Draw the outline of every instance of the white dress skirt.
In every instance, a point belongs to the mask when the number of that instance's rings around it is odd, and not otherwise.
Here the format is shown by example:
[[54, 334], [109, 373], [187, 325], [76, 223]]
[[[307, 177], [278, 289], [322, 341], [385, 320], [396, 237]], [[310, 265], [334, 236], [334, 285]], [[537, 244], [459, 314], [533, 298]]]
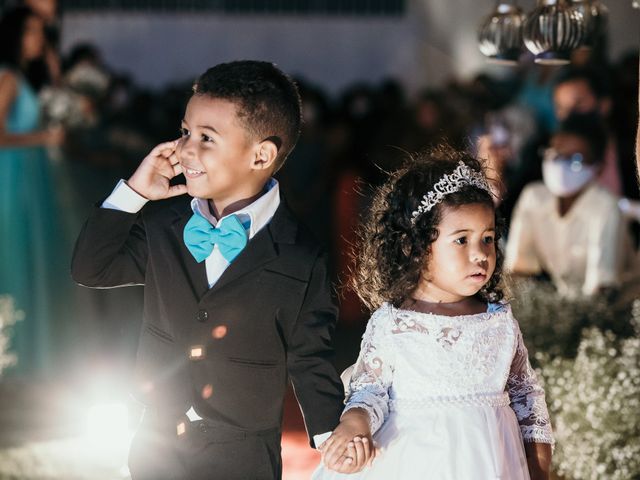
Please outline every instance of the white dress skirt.
[[519, 329], [508, 305], [490, 305], [485, 314], [452, 317], [440, 316], [396, 309], [386, 304], [373, 314], [364, 336], [359, 359], [354, 368], [348, 391], [347, 409], [356, 407], [368, 410], [378, 455], [371, 466], [351, 475], [334, 473], [321, 464], [313, 474], [312, 480], [374, 480], [404, 479], [463, 480], [529, 480], [529, 476], [524, 450], [524, 441], [552, 443], [553, 439], [543, 392], [530, 366]]

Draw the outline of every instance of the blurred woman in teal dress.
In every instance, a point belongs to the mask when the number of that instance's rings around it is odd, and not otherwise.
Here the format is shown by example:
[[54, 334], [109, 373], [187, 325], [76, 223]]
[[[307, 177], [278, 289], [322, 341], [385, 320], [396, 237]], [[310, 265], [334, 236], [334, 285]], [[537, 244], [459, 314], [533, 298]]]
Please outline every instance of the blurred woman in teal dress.
[[45, 147], [61, 145], [64, 135], [61, 129], [39, 129], [40, 109], [38, 97], [26, 79], [24, 73], [29, 63], [42, 55], [44, 47], [44, 25], [42, 20], [25, 6], [6, 11], [0, 20], [0, 295], [10, 295], [14, 300], [16, 308], [24, 312], [24, 318], [14, 326], [11, 341], [11, 350], [17, 355], [18, 364], [6, 373], [29, 375], [47, 374], [52, 366], [52, 340], [55, 336], [56, 322], [64, 312], [66, 295], [62, 290], [67, 284], [67, 259], [64, 254], [64, 233], [58, 224], [59, 218], [54, 181]]

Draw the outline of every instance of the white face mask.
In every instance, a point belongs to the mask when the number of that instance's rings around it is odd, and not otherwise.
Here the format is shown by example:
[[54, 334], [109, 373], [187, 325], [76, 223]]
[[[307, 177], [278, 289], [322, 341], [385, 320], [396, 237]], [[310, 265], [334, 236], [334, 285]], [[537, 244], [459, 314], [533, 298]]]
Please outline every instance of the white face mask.
[[577, 193], [595, 178], [596, 174], [596, 169], [592, 166], [583, 164], [581, 161], [571, 158], [559, 158], [554, 160], [550, 159], [544, 159], [542, 166], [543, 181], [552, 194], [558, 197], [568, 197]]

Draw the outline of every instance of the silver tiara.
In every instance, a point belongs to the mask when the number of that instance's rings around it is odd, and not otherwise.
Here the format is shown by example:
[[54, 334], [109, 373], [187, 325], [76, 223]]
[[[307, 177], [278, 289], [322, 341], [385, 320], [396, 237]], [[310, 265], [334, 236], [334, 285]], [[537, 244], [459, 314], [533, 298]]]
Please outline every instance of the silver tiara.
[[477, 187], [491, 193], [491, 190], [485, 176], [480, 172], [471, 168], [461, 161], [451, 174], [446, 174], [436, 183], [431, 191], [424, 195], [417, 210], [412, 212], [412, 221], [414, 224], [419, 216], [429, 211], [436, 205], [442, 201], [446, 195], [454, 193], [460, 190], [465, 186], [470, 185]]

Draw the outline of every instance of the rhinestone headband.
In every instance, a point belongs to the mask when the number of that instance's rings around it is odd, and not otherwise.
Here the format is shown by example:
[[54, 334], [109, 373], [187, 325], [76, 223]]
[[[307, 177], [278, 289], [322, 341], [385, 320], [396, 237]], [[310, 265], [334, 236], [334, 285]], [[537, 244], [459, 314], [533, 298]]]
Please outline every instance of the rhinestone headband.
[[491, 190], [484, 175], [479, 171], [472, 169], [461, 161], [451, 174], [446, 174], [436, 183], [431, 191], [424, 195], [417, 210], [412, 212], [412, 221], [414, 224], [419, 216], [429, 211], [436, 205], [442, 201], [446, 195], [454, 193], [460, 190], [465, 186], [469, 185], [477, 187], [486, 191], [491, 194]]

